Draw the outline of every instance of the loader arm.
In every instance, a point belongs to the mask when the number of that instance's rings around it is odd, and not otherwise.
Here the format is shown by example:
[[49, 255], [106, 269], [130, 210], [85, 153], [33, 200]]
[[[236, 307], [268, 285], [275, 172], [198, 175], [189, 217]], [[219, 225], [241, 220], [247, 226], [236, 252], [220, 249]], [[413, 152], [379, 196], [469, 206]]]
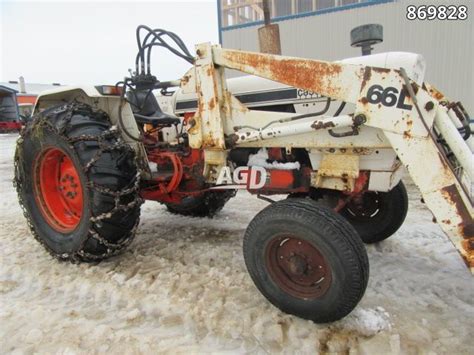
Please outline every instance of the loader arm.
[[[458, 250], [469, 268], [474, 274], [474, 234], [473, 207], [470, 191], [470, 182], [474, 181], [474, 164], [471, 151], [449, 116], [449, 108], [440, 103], [442, 94], [434, 90], [429, 91], [425, 85], [421, 86], [409, 79], [403, 69], [397, 70], [304, 59], [223, 49], [219, 46], [202, 44], [197, 46], [198, 57], [190, 75], [184, 78], [183, 89], [196, 90], [198, 97], [198, 110], [189, 129], [191, 146], [204, 148], [207, 166], [225, 165], [225, 150], [234, 145], [244, 144], [251, 139], [267, 139], [266, 135], [288, 137], [293, 134], [337, 127], [354, 127], [364, 125], [380, 129], [408, 171], [436, 220]], [[357, 105], [354, 115], [343, 116], [316, 120], [310, 119], [295, 123], [288, 118], [288, 114], [266, 113], [255, 114], [244, 107], [227, 91], [223, 68], [233, 69], [317, 93], [321, 95]], [[251, 131], [234, 129], [261, 121], [261, 127], [276, 119], [280, 120], [275, 129], [259, 130], [258, 136]], [[459, 163], [454, 167], [440, 143], [442, 138]], [[295, 146], [289, 138], [287, 147]]]

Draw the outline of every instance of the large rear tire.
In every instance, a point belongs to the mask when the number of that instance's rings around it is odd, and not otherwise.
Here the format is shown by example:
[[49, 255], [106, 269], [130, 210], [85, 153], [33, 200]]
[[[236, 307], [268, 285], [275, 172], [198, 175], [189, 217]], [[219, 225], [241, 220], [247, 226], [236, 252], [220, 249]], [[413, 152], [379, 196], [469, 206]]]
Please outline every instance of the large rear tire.
[[363, 244], [353, 227], [343, 218], [331, 210], [309, 199], [293, 198], [276, 202], [261, 211], [250, 223], [245, 234], [243, 246], [245, 262], [250, 275], [258, 289], [270, 302], [283, 311], [319, 323], [331, 322], [342, 318], [351, 312], [362, 298], [368, 282], [369, 270], [368, 258]]
[[226, 191], [208, 191], [199, 196], [192, 196], [186, 197], [178, 204], [173, 204], [167, 203], [166, 205], [169, 212], [181, 215], [195, 217], [212, 217], [222, 210], [225, 205], [235, 194], [235, 190], [228, 190]]
[[15, 156], [15, 182], [20, 203], [33, 235], [52, 255], [62, 260], [79, 261], [98, 261], [119, 253], [132, 241], [139, 219], [141, 200], [139, 196], [139, 176], [136, 165], [134, 151], [122, 141], [117, 130], [113, 129], [107, 114], [84, 104], [73, 103], [48, 109], [39, 114], [22, 132], [17, 144]]

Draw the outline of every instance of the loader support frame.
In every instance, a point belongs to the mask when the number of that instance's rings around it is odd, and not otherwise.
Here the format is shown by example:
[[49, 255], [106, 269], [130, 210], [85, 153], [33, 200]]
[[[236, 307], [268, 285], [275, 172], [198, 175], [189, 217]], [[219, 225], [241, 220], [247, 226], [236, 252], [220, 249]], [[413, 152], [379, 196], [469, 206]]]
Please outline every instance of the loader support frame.
[[[206, 180], [215, 181], [218, 170], [227, 164], [227, 149], [251, 142], [268, 140], [278, 137], [286, 137], [306, 132], [332, 129], [338, 127], [351, 127], [353, 134], [357, 134], [359, 126], [364, 125], [380, 129], [420, 190], [424, 200], [443, 230], [449, 237], [460, 253], [470, 270], [474, 273], [474, 229], [472, 200], [462, 177], [474, 181], [474, 166], [470, 149], [460, 136], [448, 113], [448, 108], [439, 102], [440, 93], [428, 90], [429, 86], [421, 86], [409, 79], [403, 69], [398, 70], [328, 62], [224, 49], [208, 44], [197, 45], [197, 56], [192, 81], [189, 77], [182, 85], [184, 90], [195, 90], [198, 95], [198, 110], [188, 126], [190, 147], [204, 149]], [[289, 113], [251, 112], [227, 91], [223, 68], [233, 69], [313, 92], [327, 97], [356, 105], [354, 115], [317, 119], [309, 117], [293, 123]], [[442, 136], [459, 163], [459, 167], [454, 167], [439, 143], [437, 134]], [[287, 147], [294, 147], [299, 145], [289, 140]], [[259, 127], [250, 129], [244, 127], [259, 125]]]

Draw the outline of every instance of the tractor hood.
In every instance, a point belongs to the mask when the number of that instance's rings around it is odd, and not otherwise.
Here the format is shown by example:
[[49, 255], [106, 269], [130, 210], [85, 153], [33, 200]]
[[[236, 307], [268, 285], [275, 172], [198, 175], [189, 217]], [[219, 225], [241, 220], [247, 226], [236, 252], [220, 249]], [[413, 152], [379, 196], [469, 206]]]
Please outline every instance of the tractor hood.
[[[320, 95], [299, 89], [266, 79], [254, 76], [240, 76], [242, 77], [232, 78], [227, 80], [227, 84], [229, 91], [248, 107], [259, 107], [299, 103], [303, 103], [306, 101], [312, 101]], [[424, 79], [426, 65], [423, 57], [418, 54], [403, 52], [389, 52], [379, 54], [350, 58], [339, 61], [337, 62], [341, 63], [392, 69], [397, 69], [404, 68], [410, 78], [421, 85]], [[195, 111], [197, 107], [197, 97], [195, 93], [184, 93], [182, 89], [178, 89], [173, 96], [169, 97], [159, 95], [158, 98], [160, 105], [164, 111], [172, 112], [176, 114], [181, 114]]]

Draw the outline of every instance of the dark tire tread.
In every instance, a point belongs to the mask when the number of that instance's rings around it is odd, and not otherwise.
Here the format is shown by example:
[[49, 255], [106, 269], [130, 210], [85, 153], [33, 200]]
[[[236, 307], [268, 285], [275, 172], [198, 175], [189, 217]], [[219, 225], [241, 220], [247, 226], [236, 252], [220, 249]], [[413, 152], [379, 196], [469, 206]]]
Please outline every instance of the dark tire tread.
[[165, 204], [169, 212], [180, 215], [194, 217], [212, 217], [222, 210], [227, 202], [235, 195], [235, 191], [231, 190], [232, 191], [222, 191], [218, 192], [214, 191], [209, 191], [199, 196], [188, 197], [182, 204], [173, 204], [167, 203]]
[[[257, 287], [268, 300], [283, 311], [320, 323], [330, 322], [340, 319], [350, 313], [360, 300], [365, 292], [369, 276], [369, 264], [367, 254], [364, 246], [351, 225], [336, 213], [310, 199], [298, 198], [292, 198], [274, 203], [263, 210], [252, 220], [247, 229], [244, 239], [244, 257], [249, 272]], [[262, 226], [270, 225], [274, 220], [298, 221], [308, 226], [318, 227], [321, 234], [325, 234], [326, 239], [340, 254], [340, 259], [345, 260], [345, 264], [351, 267], [345, 271], [348, 276], [346, 285], [344, 285], [345, 290], [339, 300], [335, 300], [328, 309], [314, 309], [314, 312], [308, 313], [307, 309], [303, 310], [298, 307], [291, 295], [287, 295], [287, 300], [282, 302], [268, 292], [268, 288], [264, 281], [260, 279], [254, 266], [256, 262], [264, 262], [260, 260], [254, 260], [253, 245], [253, 240], [259, 237]]]
[[[137, 178], [137, 171], [134, 151], [122, 142], [117, 131], [110, 131], [112, 125], [106, 113], [84, 104], [70, 103], [47, 109], [35, 117], [24, 129], [18, 142], [15, 157], [16, 166], [15, 173], [15, 183], [21, 205], [33, 235], [46, 249], [51, 254], [58, 259], [73, 261], [99, 261], [121, 252], [133, 240], [136, 228], [139, 222], [141, 200], [136, 189], [120, 198], [120, 206], [131, 204], [130, 208], [116, 208], [114, 197], [88, 185], [91, 183], [114, 192], [123, 191], [133, 185]], [[36, 203], [32, 194], [25, 184], [32, 184], [32, 180], [26, 172], [31, 168], [24, 162], [27, 154], [36, 155], [39, 151], [28, 151], [28, 147], [37, 147], [42, 144], [42, 136], [47, 136], [49, 140], [68, 148], [70, 154], [74, 155], [81, 166], [88, 186], [83, 186], [83, 192], [87, 193], [89, 205], [84, 207], [93, 219], [100, 216], [99, 220], [80, 221], [88, 224], [83, 233], [73, 237], [81, 240], [80, 245], [66, 251], [55, 244], [53, 234], [41, 225], [45, 223], [32, 209]], [[95, 159], [88, 170], [87, 165]]]

